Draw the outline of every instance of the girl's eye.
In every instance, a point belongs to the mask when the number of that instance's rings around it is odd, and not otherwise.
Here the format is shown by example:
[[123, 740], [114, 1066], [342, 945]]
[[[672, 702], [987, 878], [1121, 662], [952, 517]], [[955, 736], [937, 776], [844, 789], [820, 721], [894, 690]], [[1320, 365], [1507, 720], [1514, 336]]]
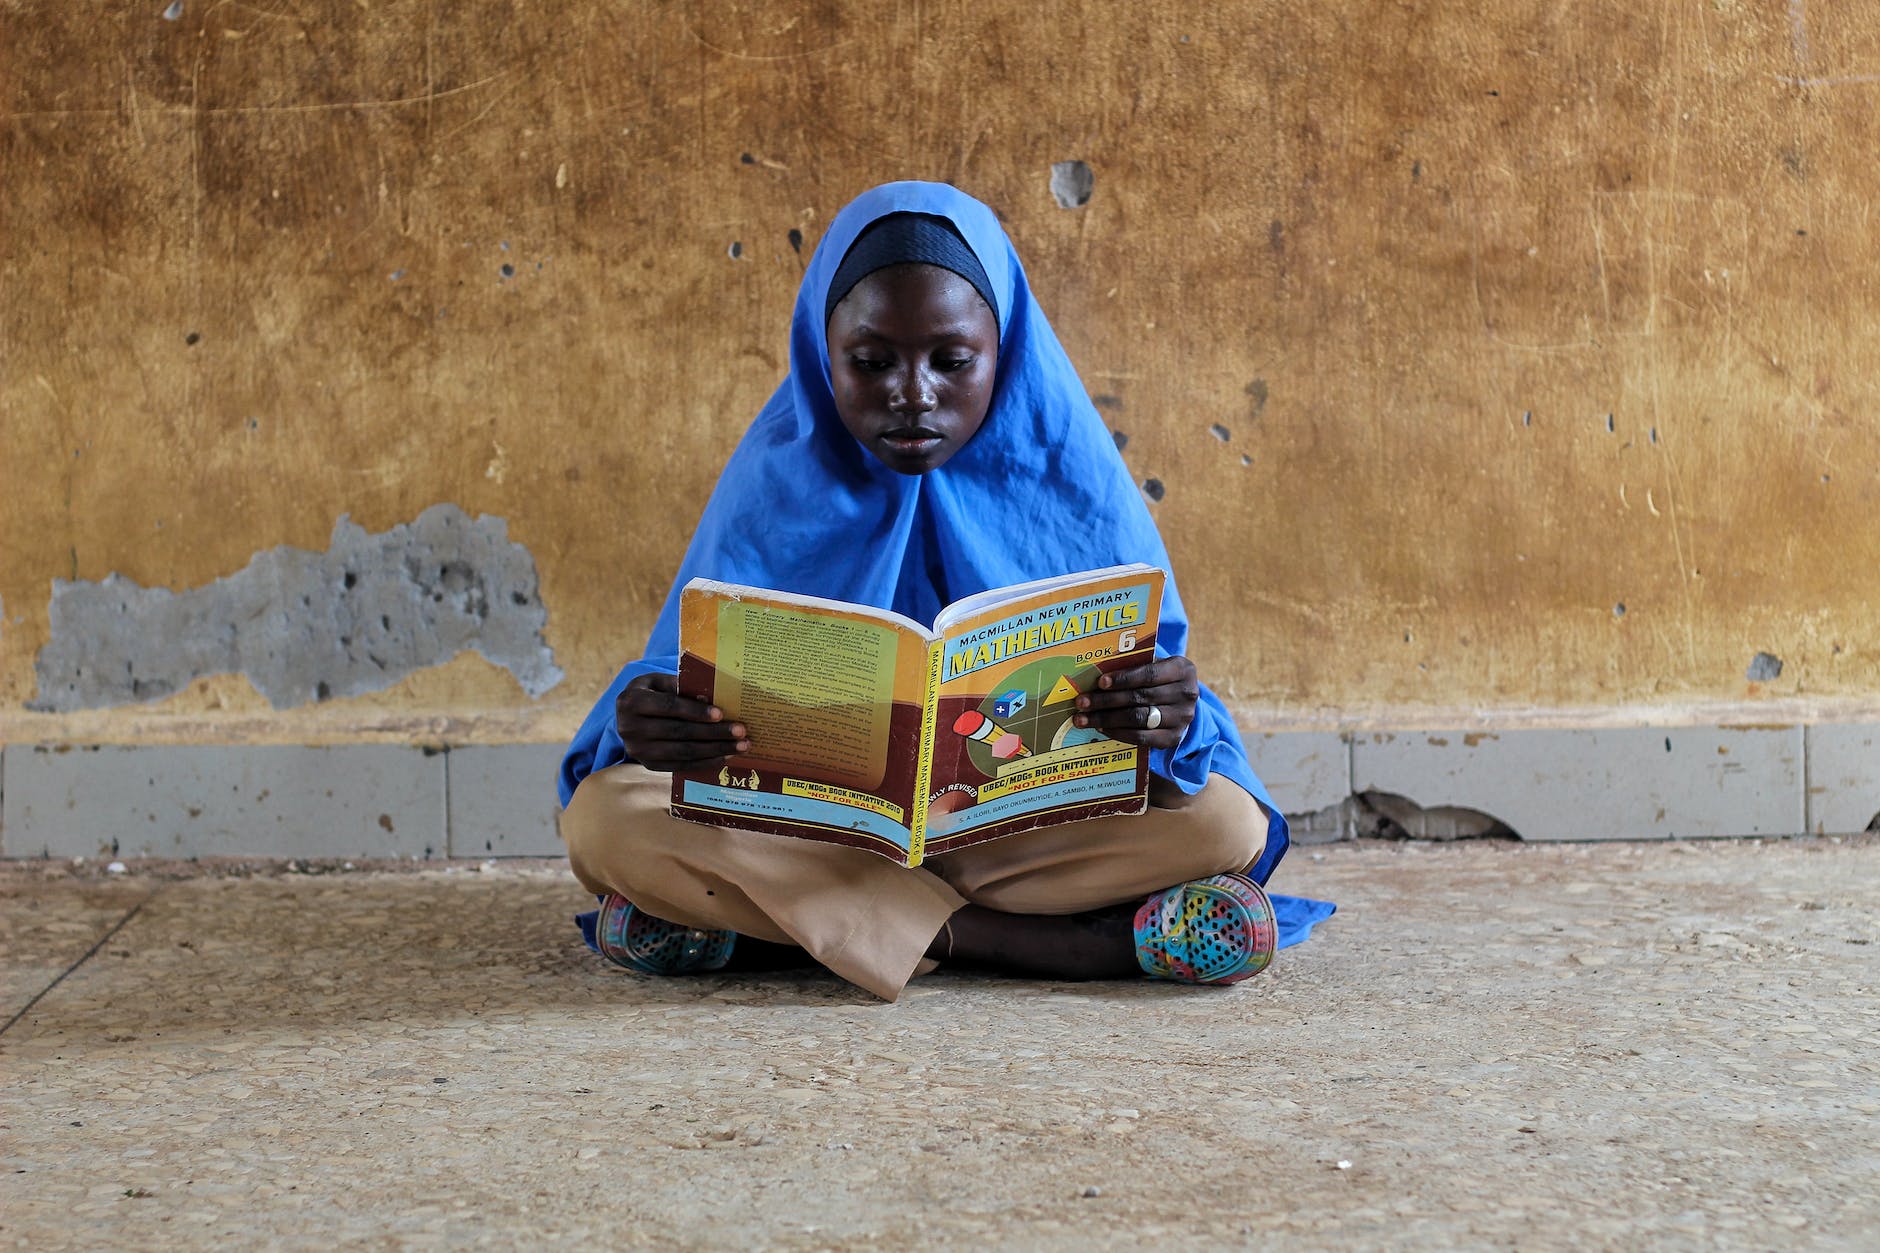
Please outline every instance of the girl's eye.
[[851, 357], [851, 363], [855, 369], [865, 373], [876, 373], [887, 369], [892, 364], [886, 360], [858, 357]]
[[945, 358], [935, 361], [935, 367], [943, 371], [954, 372], [967, 368], [973, 364], [973, 358], [969, 357], [961, 358]]

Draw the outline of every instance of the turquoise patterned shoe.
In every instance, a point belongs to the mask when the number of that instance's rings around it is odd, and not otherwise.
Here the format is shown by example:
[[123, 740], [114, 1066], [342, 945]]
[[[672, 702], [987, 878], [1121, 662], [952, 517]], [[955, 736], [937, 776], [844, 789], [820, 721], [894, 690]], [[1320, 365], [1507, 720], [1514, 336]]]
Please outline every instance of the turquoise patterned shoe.
[[676, 975], [720, 970], [727, 964], [738, 936], [734, 931], [693, 929], [670, 923], [638, 909], [619, 895], [610, 895], [601, 902], [595, 933], [595, 945], [608, 960], [626, 968], [652, 975]]
[[1150, 897], [1136, 913], [1134, 925], [1138, 964], [1152, 978], [1196, 984], [1230, 984], [1256, 975], [1270, 963], [1277, 947], [1277, 929], [1271, 903], [1258, 883], [1241, 874], [1225, 874], [1178, 885]]

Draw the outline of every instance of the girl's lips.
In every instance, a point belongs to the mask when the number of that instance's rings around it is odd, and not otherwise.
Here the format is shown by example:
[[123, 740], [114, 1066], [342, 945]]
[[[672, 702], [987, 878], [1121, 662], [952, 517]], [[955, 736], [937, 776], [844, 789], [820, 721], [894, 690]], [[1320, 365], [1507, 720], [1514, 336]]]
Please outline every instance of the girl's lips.
[[880, 437], [883, 442], [897, 451], [910, 452], [925, 451], [941, 443], [944, 437], [938, 433], [922, 428], [911, 428], [884, 432]]

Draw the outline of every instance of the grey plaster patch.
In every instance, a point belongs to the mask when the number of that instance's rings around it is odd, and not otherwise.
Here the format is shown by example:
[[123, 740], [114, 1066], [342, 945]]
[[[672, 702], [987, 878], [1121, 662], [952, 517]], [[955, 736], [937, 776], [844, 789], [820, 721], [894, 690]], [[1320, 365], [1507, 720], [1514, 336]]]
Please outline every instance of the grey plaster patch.
[[1090, 167], [1080, 159], [1054, 163], [1051, 168], [1050, 190], [1058, 205], [1063, 208], [1074, 208], [1084, 206], [1091, 197], [1094, 187], [1094, 175]]
[[1364, 734], [1353, 740], [1353, 790], [1408, 798], [1420, 806], [1473, 810], [1495, 817], [1529, 840], [1622, 839], [1799, 834], [1804, 828], [1802, 729], [1784, 728], [1651, 728]]
[[403, 746], [365, 745], [332, 747], [248, 746], [54, 747], [8, 745], [4, 751], [6, 789], [1, 827], [5, 857], [80, 856], [442, 857], [446, 853], [445, 756]]
[[1880, 724], [1824, 724], [1807, 727], [1806, 740], [1808, 782], [1807, 829], [1815, 834], [1836, 835], [1867, 831], [1880, 811]]
[[148, 589], [115, 573], [98, 582], [53, 581], [49, 639], [36, 660], [38, 694], [29, 709], [60, 712], [159, 700], [206, 675], [241, 672], [277, 709], [382, 689], [418, 669], [446, 662], [467, 648], [511, 672], [528, 695], [540, 698], [564, 677], [541, 635], [546, 622], [534, 560], [526, 548], [508, 540], [505, 519], [485, 515], [473, 520], [456, 505], [439, 504], [381, 534], [370, 534], [342, 514], [325, 553], [282, 546], [259, 554], [241, 571], [193, 590]]
[[450, 750], [447, 768], [450, 823], [449, 849], [453, 857], [524, 856], [562, 856], [565, 850], [558, 833], [559, 802], [556, 787], [557, 770], [565, 749], [561, 745], [514, 745], [461, 747]]
[[1780, 658], [1766, 652], [1757, 652], [1746, 670], [1746, 679], [1756, 682], [1771, 681], [1780, 677], [1784, 664]]

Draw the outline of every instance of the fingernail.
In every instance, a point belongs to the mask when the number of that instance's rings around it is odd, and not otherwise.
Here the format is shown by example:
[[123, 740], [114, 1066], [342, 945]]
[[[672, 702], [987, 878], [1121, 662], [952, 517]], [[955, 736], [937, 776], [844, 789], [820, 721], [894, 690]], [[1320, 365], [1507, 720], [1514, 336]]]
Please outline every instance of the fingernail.
[[1112, 685], [1112, 678], [1108, 675], [1102, 675], [1098, 681], [1098, 687], [1108, 690]]
[[730, 732], [735, 739], [742, 740], [748, 736], [748, 729], [741, 724], [735, 724], [730, 728]]
[[1088, 709], [1090, 706], [1090, 701], [1088, 697], [1079, 697], [1076, 701], [1076, 708], [1081, 709]]
[[741, 739], [737, 742], [736, 747], [737, 751], [741, 753], [748, 752], [751, 747], [750, 741]]
[[1089, 718], [1080, 714], [1073, 718], [1074, 725], [1081, 728], [1089, 725]]
[[714, 706], [709, 708], [707, 714], [708, 720], [715, 721], [720, 720], [723, 715], [721, 710], [718, 707]]

